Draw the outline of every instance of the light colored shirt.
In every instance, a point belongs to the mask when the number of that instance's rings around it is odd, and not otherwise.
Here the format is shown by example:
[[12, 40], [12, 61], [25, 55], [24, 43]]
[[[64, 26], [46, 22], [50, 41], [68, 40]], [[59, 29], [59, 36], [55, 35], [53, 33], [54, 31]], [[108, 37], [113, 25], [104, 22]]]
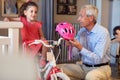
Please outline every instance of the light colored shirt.
[[96, 23], [92, 30], [89, 32], [84, 27], [80, 29], [76, 37], [77, 40], [81, 43], [83, 47], [81, 51], [80, 52], [82, 62], [88, 64], [92, 65], [97, 64], [105, 63], [110, 61], [110, 46], [111, 42], [109, 33], [107, 29], [97, 23]]

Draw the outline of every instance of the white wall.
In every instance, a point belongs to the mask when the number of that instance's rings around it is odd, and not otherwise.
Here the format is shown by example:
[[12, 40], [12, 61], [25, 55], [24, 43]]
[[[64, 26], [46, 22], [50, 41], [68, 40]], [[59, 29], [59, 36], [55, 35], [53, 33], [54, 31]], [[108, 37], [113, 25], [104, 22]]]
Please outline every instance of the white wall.
[[120, 0], [114, 0], [113, 3], [112, 14], [111, 18], [112, 16], [111, 22], [113, 23], [111, 24], [112, 30], [115, 26], [120, 25]]

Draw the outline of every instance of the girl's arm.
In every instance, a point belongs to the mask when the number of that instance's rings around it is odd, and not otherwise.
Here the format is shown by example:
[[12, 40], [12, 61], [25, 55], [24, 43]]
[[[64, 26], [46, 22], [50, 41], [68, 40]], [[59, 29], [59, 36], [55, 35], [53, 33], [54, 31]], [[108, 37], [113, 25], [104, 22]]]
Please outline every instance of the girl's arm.
[[4, 18], [4, 21], [20, 21], [20, 18], [19, 17], [13, 18], [9, 17]]
[[41, 28], [39, 32], [40, 32], [40, 35], [41, 39], [45, 39], [45, 37]]

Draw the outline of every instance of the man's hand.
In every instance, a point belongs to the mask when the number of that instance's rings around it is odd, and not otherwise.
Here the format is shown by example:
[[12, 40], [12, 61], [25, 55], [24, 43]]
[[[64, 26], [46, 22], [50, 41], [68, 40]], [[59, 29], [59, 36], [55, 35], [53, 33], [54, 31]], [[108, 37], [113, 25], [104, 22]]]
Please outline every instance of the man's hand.
[[69, 40], [69, 43], [73, 46], [79, 49], [80, 50], [82, 50], [83, 47], [80, 43], [80, 42], [75, 39], [73, 40]]
[[65, 44], [66, 46], [70, 46], [72, 44], [67, 40], [65, 40]]

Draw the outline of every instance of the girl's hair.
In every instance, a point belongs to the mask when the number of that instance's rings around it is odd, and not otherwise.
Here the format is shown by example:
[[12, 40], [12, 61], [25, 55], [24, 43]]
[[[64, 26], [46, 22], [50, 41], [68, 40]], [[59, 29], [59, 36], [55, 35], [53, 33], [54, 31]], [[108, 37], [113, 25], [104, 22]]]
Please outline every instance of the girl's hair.
[[34, 6], [38, 8], [38, 6], [35, 2], [29, 1], [27, 3], [26, 1], [23, 5], [22, 3], [22, 6], [20, 7], [19, 16], [27, 17], [24, 15], [24, 11], [28, 9], [30, 5], [31, 6]]
[[94, 16], [95, 21], [97, 21], [98, 13], [98, 8], [92, 5], [84, 5], [84, 7], [83, 5], [81, 9], [85, 9], [86, 11], [86, 15], [89, 16]]
[[118, 33], [115, 32], [118, 30], [120, 30], [120, 24], [119, 26], [115, 26], [113, 30], [113, 34], [114, 36]]

